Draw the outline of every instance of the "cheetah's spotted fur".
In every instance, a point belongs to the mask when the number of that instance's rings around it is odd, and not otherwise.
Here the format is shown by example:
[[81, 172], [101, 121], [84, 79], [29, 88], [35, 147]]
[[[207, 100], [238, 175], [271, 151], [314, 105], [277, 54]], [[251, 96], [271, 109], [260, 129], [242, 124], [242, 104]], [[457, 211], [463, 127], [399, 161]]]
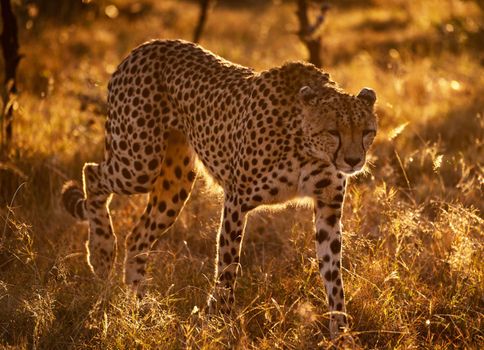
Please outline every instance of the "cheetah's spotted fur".
[[107, 276], [115, 260], [116, 242], [108, 207], [111, 194], [149, 193], [149, 202], [139, 222], [126, 240], [125, 281], [142, 293], [146, 260], [153, 244], [174, 222], [188, 198], [196, 176], [194, 162], [196, 156], [224, 190], [224, 205], [220, 229], [218, 234], [214, 289], [208, 302], [210, 309], [229, 311], [234, 301], [234, 288], [247, 213], [260, 205], [279, 203], [298, 197], [311, 197], [314, 202], [315, 239], [320, 271], [325, 283], [330, 310], [335, 312], [331, 317], [330, 330], [333, 335], [346, 325], [343, 285], [340, 270], [341, 246], [341, 213], [347, 176], [361, 169], [365, 162], [365, 155], [376, 133], [376, 120], [372, 109], [376, 98], [374, 91], [364, 88], [356, 97], [345, 93], [319, 69], [304, 63], [289, 63], [280, 67], [261, 72], [231, 63], [194, 44], [178, 40], [159, 40], [147, 43], [137, 48], [119, 65], [108, 86], [109, 114], [106, 123], [105, 157], [100, 164], [86, 163], [83, 170], [83, 190], [71, 182], [64, 186], [63, 201], [68, 211], [77, 218], [89, 220], [88, 261], [95, 274], [103, 278]]

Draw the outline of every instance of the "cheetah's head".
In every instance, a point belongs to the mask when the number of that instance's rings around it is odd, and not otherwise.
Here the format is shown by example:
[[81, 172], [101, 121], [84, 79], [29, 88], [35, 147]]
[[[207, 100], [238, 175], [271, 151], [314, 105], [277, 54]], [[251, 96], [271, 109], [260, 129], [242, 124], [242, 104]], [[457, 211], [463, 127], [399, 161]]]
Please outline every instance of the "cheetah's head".
[[298, 94], [302, 109], [303, 127], [306, 149], [313, 157], [324, 159], [333, 163], [338, 170], [348, 174], [353, 174], [361, 170], [365, 163], [366, 153], [371, 145], [376, 134], [377, 122], [373, 108], [376, 100], [376, 94], [372, 89], [363, 88], [356, 97], [343, 92], [334, 86], [328, 84], [318, 88], [305, 86], [300, 89]]

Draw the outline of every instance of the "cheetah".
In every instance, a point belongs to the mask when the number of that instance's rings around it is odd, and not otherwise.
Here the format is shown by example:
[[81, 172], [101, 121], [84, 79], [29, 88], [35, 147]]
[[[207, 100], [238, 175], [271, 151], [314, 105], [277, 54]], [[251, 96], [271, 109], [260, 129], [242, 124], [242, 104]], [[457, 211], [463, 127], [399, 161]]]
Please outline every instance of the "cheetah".
[[180, 40], [155, 40], [137, 47], [120, 64], [108, 84], [108, 115], [105, 125], [105, 146], [104, 159], [100, 164], [86, 163], [83, 168], [83, 189], [74, 182], [65, 183], [62, 195], [65, 209], [76, 218], [90, 222], [87, 246], [88, 263], [95, 274], [101, 278], [107, 278], [115, 260], [116, 238], [111, 222], [109, 204], [112, 193], [124, 195], [148, 193], [149, 199], [143, 214], [125, 242], [124, 282], [142, 296], [147, 259], [157, 239], [172, 226], [188, 199], [197, 175], [195, 164], [197, 158], [224, 192], [224, 202], [220, 227], [217, 236], [214, 283], [207, 305], [209, 312], [230, 313], [234, 302], [234, 291], [247, 215], [259, 206], [283, 203], [303, 196], [312, 200], [316, 251], [319, 270], [325, 285], [330, 313], [330, 333], [334, 336], [347, 327], [344, 290], [340, 268], [342, 231], [341, 218], [347, 177], [360, 171], [365, 163], [366, 154], [376, 134], [377, 122], [374, 110], [376, 95], [372, 89], [364, 88], [355, 96], [344, 92], [323, 71], [308, 63], [294, 62], [261, 72], [232, 63], [195, 44]]

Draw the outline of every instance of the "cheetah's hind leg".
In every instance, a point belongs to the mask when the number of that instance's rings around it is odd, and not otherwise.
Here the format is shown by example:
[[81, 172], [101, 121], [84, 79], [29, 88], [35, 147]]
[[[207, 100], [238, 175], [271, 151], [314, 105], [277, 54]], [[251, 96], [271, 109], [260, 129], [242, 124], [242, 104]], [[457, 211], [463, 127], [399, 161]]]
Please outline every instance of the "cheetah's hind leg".
[[108, 189], [108, 186], [103, 184], [100, 165], [93, 163], [86, 163], [83, 168], [83, 191], [76, 182], [70, 181], [65, 184], [62, 191], [62, 198], [64, 206], [71, 215], [80, 220], [89, 220], [89, 237], [86, 244], [87, 252], [87, 260], [89, 265], [92, 270], [99, 278], [104, 279], [108, 277], [114, 263], [116, 254], [116, 237], [113, 230], [108, 206], [111, 198], [111, 193]]
[[185, 137], [179, 133], [172, 131], [167, 139], [167, 147], [159, 175], [150, 193], [148, 203], [138, 223], [126, 239], [125, 272], [125, 283], [131, 286], [136, 292], [139, 297], [143, 297], [145, 290], [145, 281], [146, 265], [150, 252], [156, 245], [157, 240], [173, 225], [184, 206], [191, 192], [196, 175], [194, 168], [195, 156], [186, 141]]

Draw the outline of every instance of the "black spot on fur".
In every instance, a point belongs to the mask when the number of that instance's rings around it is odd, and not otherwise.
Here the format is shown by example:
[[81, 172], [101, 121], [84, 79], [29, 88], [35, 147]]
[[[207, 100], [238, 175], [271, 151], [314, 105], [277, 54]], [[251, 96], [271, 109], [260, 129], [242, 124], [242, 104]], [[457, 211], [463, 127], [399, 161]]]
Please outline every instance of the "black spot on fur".
[[223, 257], [223, 259], [226, 264], [230, 264], [232, 262], [232, 258], [230, 254], [231, 253], [226, 252]]
[[319, 181], [315, 184], [316, 188], [321, 189], [326, 187], [330, 185], [331, 184], [331, 180], [329, 179], [324, 179]]
[[328, 239], [329, 235], [327, 231], [323, 229], [319, 229], [316, 235], [316, 238], [319, 243], [321, 243], [326, 240]]
[[189, 171], [187, 175], [187, 179], [191, 182], [195, 179], [195, 175], [196, 175], [194, 171]]
[[334, 227], [336, 223], [337, 219], [337, 216], [333, 214], [334, 215], [329, 216], [326, 220], [327, 224], [331, 226], [332, 227]]
[[338, 194], [332, 199], [337, 202], [342, 202], [343, 200], [343, 196], [342, 194]]
[[186, 190], [185, 189], [181, 189], [179, 193], [180, 199], [182, 200], [186, 200], [188, 198], [188, 194]]
[[339, 239], [335, 239], [331, 242], [330, 246], [331, 250], [332, 251], [334, 255], [335, 254], [339, 253], [341, 250], [341, 241]]
[[175, 168], [175, 176], [178, 178], [176, 179], [181, 179], [182, 173], [181, 168], [177, 166]]

